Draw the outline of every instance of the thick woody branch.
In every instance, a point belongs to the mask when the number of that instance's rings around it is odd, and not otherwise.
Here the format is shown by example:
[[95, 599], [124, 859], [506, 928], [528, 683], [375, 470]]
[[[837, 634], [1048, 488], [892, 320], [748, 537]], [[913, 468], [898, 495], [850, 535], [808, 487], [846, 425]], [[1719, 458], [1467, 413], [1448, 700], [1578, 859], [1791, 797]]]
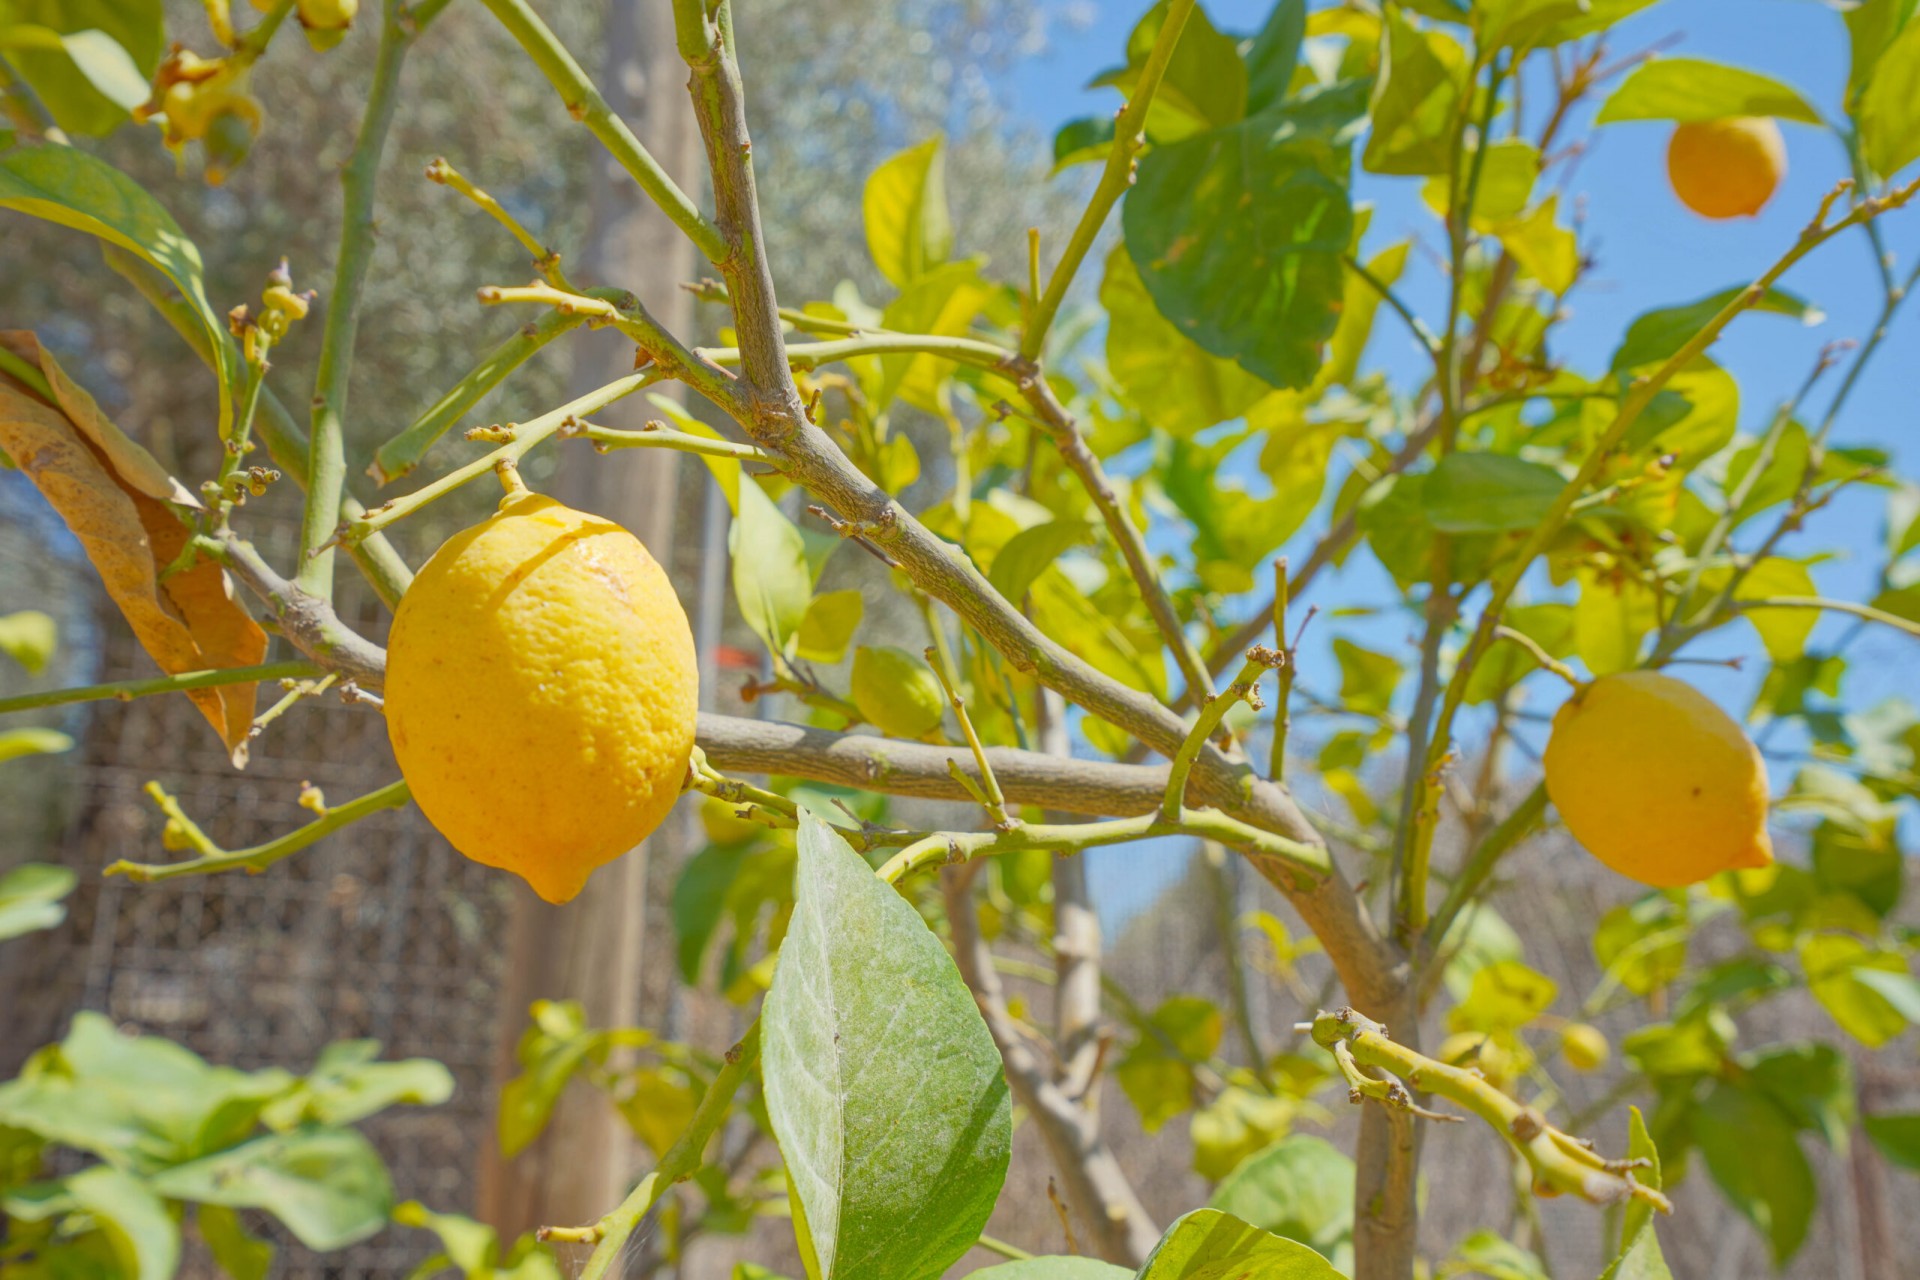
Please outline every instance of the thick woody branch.
[[941, 879], [958, 969], [975, 996], [1003, 1059], [1010, 1088], [1034, 1121], [1052, 1157], [1071, 1208], [1089, 1232], [1095, 1251], [1108, 1261], [1127, 1267], [1139, 1267], [1156, 1244], [1158, 1233], [1110, 1149], [1100, 1136], [1097, 1117], [1070, 1097], [1055, 1080], [1051, 1068], [1010, 1015], [989, 946], [981, 935], [971, 895], [973, 875], [979, 864], [950, 869]]

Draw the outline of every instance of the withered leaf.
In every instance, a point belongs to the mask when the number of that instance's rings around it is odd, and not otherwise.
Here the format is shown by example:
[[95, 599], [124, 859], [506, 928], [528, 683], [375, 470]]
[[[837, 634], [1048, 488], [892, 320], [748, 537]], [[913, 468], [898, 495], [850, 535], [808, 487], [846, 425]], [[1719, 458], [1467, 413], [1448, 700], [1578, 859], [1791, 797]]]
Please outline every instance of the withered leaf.
[[[16, 380], [0, 373], [0, 444], [75, 534], [143, 648], [166, 674], [259, 664], [266, 651], [266, 636], [236, 597], [232, 582], [217, 563], [204, 560], [162, 582], [159, 572], [177, 558], [192, 532], [173, 507], [198, 508], [200, 502], [137, 443], [113, 424], [86, 391], [71, 380], [30, 331], [3, 331], [0, 345], [43, 373], [55, 396], [52, 404]], [[187, 691], [239, 764], [254, 712], [256, 685], [249, 683]]]

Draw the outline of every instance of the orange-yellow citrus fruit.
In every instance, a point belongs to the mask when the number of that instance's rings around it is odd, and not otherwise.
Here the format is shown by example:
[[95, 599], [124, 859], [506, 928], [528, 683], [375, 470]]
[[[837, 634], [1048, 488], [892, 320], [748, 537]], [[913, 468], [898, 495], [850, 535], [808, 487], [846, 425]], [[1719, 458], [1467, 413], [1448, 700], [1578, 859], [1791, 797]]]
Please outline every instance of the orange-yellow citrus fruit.
[[1737, 723], [1707, 697], [1681, 681], [1656, 672], [1630, 671], [1601, 677], [1568, 700], [1555, 716], [1544, 760], [1547, 791], [1572, 834], [1606, 866], [1634, 880], [1657, 887], [1693, 884], [1725, 870], [1768, 866], [1773, 854], [1766, 828], [1768, 789], [1762, 758]]
[[1767, 117], [1740, 117], [1682, 123], [1676, 127], [1668, 147], [1667, 166], [1670, 183], [1679, 199], [1693, 211], [1711, 220], [1756, 215], [1772, 196], [1788, 167], [1785, 144], [1777, 123]]
[[522, 490], [504, 500], [495, 516], [450, 538], [423, 567], [399, 604], [389, 642], [385, 713], [393, 749], [414, 797], [433, 825], [467, 858], [519, 874], [548, 902], [564, 902], [579, 893], [593, 870], [635, 847], [665, 819], [683, 785], [694, 740], [699, 687], [689, 623], [667, 577], [636, 538], [617, 525]]

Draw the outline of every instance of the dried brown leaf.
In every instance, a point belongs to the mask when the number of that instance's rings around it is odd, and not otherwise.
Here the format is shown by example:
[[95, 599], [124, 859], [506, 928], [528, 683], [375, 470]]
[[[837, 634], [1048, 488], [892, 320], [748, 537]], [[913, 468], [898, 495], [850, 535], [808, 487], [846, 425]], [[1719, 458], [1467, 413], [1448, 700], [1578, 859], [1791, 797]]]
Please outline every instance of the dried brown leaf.
[[[170, 504], [198, 508], [199, 502], [146, 451], [108, 419], [89, 395], [68, 377], [30, 331], [0, 331], [0, 345], [44, 373], [58, 403], [51, 404], [12, 378], [0, 374], [0, 445], [57, 511], [85, 549], [107, 591], [150, 656], [166, 673], [254, 665], [264, 658], [267, 637], [235, 596], [232, 582], [218, 564], [207, 560], [162, 582], [159, 572], [177, 558], [192, 532]], [[187, 691], [240, 763], [254, 711], [256, 685], [249, 683]]]

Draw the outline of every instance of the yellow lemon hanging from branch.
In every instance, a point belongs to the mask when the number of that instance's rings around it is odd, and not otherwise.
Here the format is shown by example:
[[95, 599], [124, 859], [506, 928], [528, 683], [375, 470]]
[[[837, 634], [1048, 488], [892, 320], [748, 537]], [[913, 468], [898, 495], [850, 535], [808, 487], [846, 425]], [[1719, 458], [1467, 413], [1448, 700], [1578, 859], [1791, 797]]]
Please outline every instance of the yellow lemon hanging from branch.
[[1707, 697], [1681, 681], [1657, 672], [1633, 671], [1605, 676], [1579, 689], [1556, 714], [1544, 759], [1546, 790], [1574, 837], [1606, 866], [1640, 883], [1660, 887], [1693, 884], [1722, 871], [1769, 866], [1773, 852], [1767, 831], [1768, 785], [1760, 754], [1736, 722]]
[[448, 540], [421, 570], [398, 606], [389, 642], [386, 699], [388, 733], [403, 775], [427, 818], [467, 858], [519, 874], [547, 902], [562, 903], [579, 893], [593, 870], [633, 848], [663, 821], [683, 786], [694, 741], [698, 694], [697, 667], [689, 623], [666, 575], [640, 542], [620, 526], [528, 491], [508, 472], [509, 493], [496, 515]]
[[1667, 164], [1669, 179], [1675, 193], [1688, 208], [1706, 218], [1719, 220], [1756, 215], [1769, 201], [1786, 172], [1787, 158], [1785, 143], [1778, 125], [1767, 117], [1742, 117], [1680, 123], [1669, 141]]

